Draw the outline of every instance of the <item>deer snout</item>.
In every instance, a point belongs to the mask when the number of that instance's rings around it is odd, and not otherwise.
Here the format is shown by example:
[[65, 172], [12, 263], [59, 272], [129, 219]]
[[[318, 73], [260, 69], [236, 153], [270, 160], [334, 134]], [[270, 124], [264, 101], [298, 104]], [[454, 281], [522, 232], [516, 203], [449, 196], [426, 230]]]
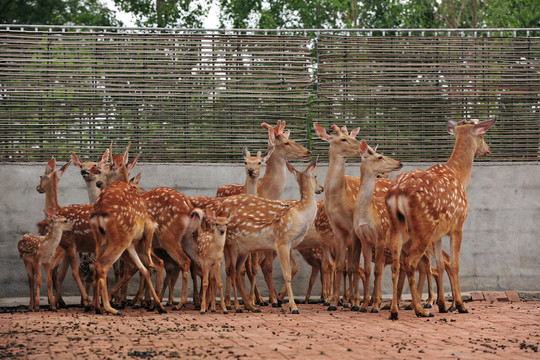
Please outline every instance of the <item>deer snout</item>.
[[320, 194], [324, 192], [324, 187], [319, 185], [320, 186], [316, 187], [315, 192], [316, 194]]
[[248, 174], [251, 178], [254, 174], [254, 170], [253, 168], [249, 168], [248, 170]]
[[220, 233], [222, 236], [225, 232], [226, 231], [222, 229], [221, 231], [220, 229]]
[[403, 166], [403, 165], [400, 161], [399, 165], [395, 168], [395, 171], [400, 170]]
[[37, 192], [41, 193], [41, 194], [45, 192], [43, 188], [39, 185], [36, 187]]
[[90, 173], [88, 170], [84, 169], [81, 170], [81, 175], [84, 176], [89, 175]]
[[101, 181], [97, 181], [96, 183], [96, 187], [100, 189], [102, 188], [103, 184], [103, 182]]

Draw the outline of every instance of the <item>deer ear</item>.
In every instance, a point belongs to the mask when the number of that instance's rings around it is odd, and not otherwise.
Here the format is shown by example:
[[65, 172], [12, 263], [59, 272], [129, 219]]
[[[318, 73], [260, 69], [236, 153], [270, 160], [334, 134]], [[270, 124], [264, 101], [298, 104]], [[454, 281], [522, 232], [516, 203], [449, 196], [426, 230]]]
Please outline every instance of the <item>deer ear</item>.
[[266, 163], [273, 153], [275, 149], [275, 147], [274, 147], [270, 149], [263, 159], [263, 163]]
[[56, 216], [55, 212], [53, 208], [48, 208], [47, 211], [43, 210], [48, 221], [53, 221], [56, 217]]
[[131, 146], [131, 142], [129, 142], [128, 146], [124, 154], [122, 159], [122, 163], [127, 165], [129, 156], [129, 151]]
[[364, 159], [367, 157], [367, 152], [369, 147], [368, 146], [365, 140], [362, 139], [360, 143], [360, 146], [361, 158]]
[[95, 165], [93, 166], [89, 169], [89, 172], [96, 175], [100, 175], [102, 173], [100, 169], [96, 166]]
[[137, 156], [130, 162], [126, 165], [128, 172], [131, 172], [134, 167], [137, 163], [139, 158], [140, 158], [141, 154], [137, 154]]
[[242, 153], [244, 158], [245, 159], [249, 157], [249, 152], [247, 146], [244, 146], [243, 149]]
[[54, 170], [56, 165], [56, 161], [54, 157], [52, 157], [49, 161], [46, 166], [45, 174], [47, 175], [51, 174]]
[[292, 174], [296, 177], [297, 176], [297, 172], [287, 160], [286, 163], [288, 169], [291, 173]]
[[307, 170], [309, 173], [313, 173], [314, 169], [315, 170], [318, 160], [319, 156], [317, 155], [316, 159], [308, 166]]
[[238, 209], [235, 209], [231, 211], [227, 216], [227, 220], [230, 221], [236, 216], [237, 210]]
[[446, 128], [449, 134], [454, 135], [455, 135], [455, 127], [459, 124], [453, 120], [447, 120], [446, 124]]
[[496, 119], [491, 119], [493, 120], [488, 120], [486, 121], [475, 125], [474, 130], [475, 134], [477, 135], [481, 135], [483, 134], [495, 123]]
[[60, 170], [58, 172], [58, 177], [61, 178], [69, 167], [72, 161], [71, 158], [66, 164], [62, 166]]
[[196, 208], [191, 211], [190, 218], [190, 220], [188, 224], [188, 232], [192, 232], [196, 230], [200, 224], [201, 221], [204, 215], [204, 213], [201, 209], [197, 208]]
[[358, 128], [353, 129], [350, 134], [350, 136], [355, 137], [356, 137], [360, 130], [360, 127], [356, 127]]
[[314, 128], [317, 134], [321, 139], [326, 141], [330, 141], [330, 137], [326, 131], [322, 126], [317, 123], [314, 123]]
[[139, 184], [142, 174], [143, 173], [139, 173], [131, 180], [129, 181], [133, 183], [134, 184]]
[[[278, 122], [278, 126], [277, 126], [278, 128], [277, 133], [280, 134], [278, 133], [283, 133], [283, 131], [286, 125], [286, 121], [282, 121], [280, 126], [279, 124], [279, 120]], [[288, 138], [288, 135], [285, 137]], [[290, 132], [291, 131], [287, 132], [290, 133]]]
[[206, 212], [206, 216], [209, 220], [211, 222], [215, 222], [216, 219], [215, 214], [211, 209], [206, 209], [205, 212]]
[[283, 133], [283, 135], [285, 139], [289, 139], [289, 137], [291, 132], [289, 129], [287, 132]]
[[268, 144], [273, 147], [275, 146], [275, 134], [272, 128], [269, 128], [268, 131]]
[[71, 153], [71, 158], [73, 162], [74, 165], [80, 168], [82, 168], [82, 165], [77, 155], [72, 152]]
[[101, 159], [98, 164], [99, 167], [103, 167], [107, 162], [109, 154], [109, 149], [107, 149], [103, 155]]

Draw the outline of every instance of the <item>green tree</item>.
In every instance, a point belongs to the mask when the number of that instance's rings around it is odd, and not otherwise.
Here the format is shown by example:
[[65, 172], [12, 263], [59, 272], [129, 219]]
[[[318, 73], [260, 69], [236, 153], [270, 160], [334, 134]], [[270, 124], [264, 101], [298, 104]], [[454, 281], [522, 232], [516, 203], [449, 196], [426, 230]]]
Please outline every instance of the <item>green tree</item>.
[[210, 9], [211, 2], [192, 0], [114, 0], [117, 6], [122, 10], [134, 15], [137, 25], [141, 26], [158, 27], [188, 27], [201, 28], [205, 17]]
[[121, 22], [117, 20], [114, 13], [98, 0], [0, 0], [0, 23], [9, 24], [57, 25], [76, 25], [99, 26], [122, 26]]

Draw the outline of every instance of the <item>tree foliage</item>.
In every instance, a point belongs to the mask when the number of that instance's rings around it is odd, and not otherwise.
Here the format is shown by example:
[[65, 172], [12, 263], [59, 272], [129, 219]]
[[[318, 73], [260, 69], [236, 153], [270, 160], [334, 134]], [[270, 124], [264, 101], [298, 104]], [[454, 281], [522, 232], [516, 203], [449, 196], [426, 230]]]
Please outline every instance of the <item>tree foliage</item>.
[[122, 10], [134, 15], [138, 26], [161, 27], [190, 27], [201, 28], [204, 19], [207, 14], [210, 7], [210, 3], [206, 1], [188, 0], [114, 0], [115, 4]]
[[120, 26], [123, 24], [115, 18], [115, 13], [98, 0], [0, 0], [0, 23], [9, 24], [57, 25], [76, 25], [99, 26]]

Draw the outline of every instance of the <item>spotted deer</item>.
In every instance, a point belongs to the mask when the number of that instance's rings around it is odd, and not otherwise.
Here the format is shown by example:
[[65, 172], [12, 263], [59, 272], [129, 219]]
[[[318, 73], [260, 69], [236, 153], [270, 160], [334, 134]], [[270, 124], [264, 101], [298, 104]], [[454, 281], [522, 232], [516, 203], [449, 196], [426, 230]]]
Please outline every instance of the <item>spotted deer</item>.
[[96, 200], [101, 190], [96, 186], [96, 182], [99, 180], [99, 176], [94, 172], [90, 171], [94, 167], [101, 169], [106, 165], [109, 155], [109, 149], [107, 149], [103, 155], [100, 161], [96, 162], [89, 161], [81, 162], [79, 158], [75, 153], [71, 152], [71, 158], [74, 165], [81, 169], [81, 175], [86, 184], [86, 187], [88, 192], [89, 202], [92, 203]]
[[200, 314], [206, 313], [209, 293], [209, 282], [213, 289], [213, 293], [209, 300], [212, 304], [212, 310], [215, 311], [215, 288], [219, 289], [221, 300], [221, 304], [224, 314], [228, 313], [225, 303], [221, 275], [221, 268], [228, 224], [235, 213], [224, 216], [217, 217], [212, 210], [207, 210], [205, 214], [201, 212], [196, 213], [200, 218], [197, 235], [197, 253], [199, 257], [202, 269], [202, 292], [201, 307]]
[[[243, 148], [244, 166], [246, 177], [241, 194], [248, 194], [257, 195], [257, 188], [259, 177], [262, 167], [267, 162], [276, 147], [271, 147], [268, 152], [263, 158], [262, 151], [257, 152], [256, 156], [252, 156], [246, 147]], [[251, 283], [250, 302], [253, 304], [258, 303], [260, 304], [265, 302], [258, 291], [256, 284], [256, 279], [254, 275], [257, 273], [260, 261], [264, 258], [264, 253], [255, 252], [249, 256], [246, 262], [246, 273]], [[221, 197], [228, 196], [229, 190], [229, 186], [223, 186], [218, 189], [217, 193], [217, 197]], [[269, 141], [273, 141], [273, 137], [271, 135]]]
[[[45, 213], [48, 226], [48, 233], [43, 236], [28, 234], [23, 235], [18, 244], [18, 250], [26, 268], [30, 290], [30, 299], [29, 310], [39, 311], [39, 302], [41, 282], [41, 267], [44, 267], [46, 278], [48, 300], [50, 305], [54, 304], [52, 285], [52, 278], [50, 269], [55, 251], [59, 244], [64, 231], [69, 231], [74, 229], [74, 225], [63, 216], [55, 214], [54, 209], [50, 208]], [[36, 285], [36, 292], [34, 292], [34, 282]]]
[[[281, 200], [286, 184], [287, 169], [286, 162], [297, 160], [306, 160], [312, 155], [309, 150], [290, 139], [290, 131], [284, 132], [286, 121], [278, 121], [276, 125], [272, 126], [266, 123], [260, 125], [268, 131], [268, 150], [275, 149], [272, 155], [267, 161], [265, 174], [258, 180], [257, 187], [257, 196], [268, 199], [275, 200]], [[273, 306], [278, 306], [278, 303], [273, 283], [273, 268], [274, 252], [269, 251], [265, 253], [262, 263], [263, 274], [269, 291], [269, 300]], [[221, 194], [228, 196], [242, 194], [242, 185], [227, 185], [221, 188]], [[258, 271], [256, 262], [252, 262], [252, 276], [255, 277]], [[226, 266], [229, 274], [234, 271], [228, 263], [228, 254], [226, 251]], [[229, 292], [231, 279], [227, 275], [226, 288], [226, 293]], [[227, 293], [226, 295], [227, 300], [229, 300]]]
[[68, 269], [71, 266], [73, 276], [80, 290], [82, 298], [83, 305], [90, 306], [90, 300], [78, 272], [78, 265], [77, 252], [82, 252], [89, 253], [94, 252], [95, 246], [95, 242], [88, 221], [92, 206], [91, 204], [79, 205], [74, 205], [63, 207], [59, 205], [58, 198], [58, 185], [59, 181], [66, 171], [71, 163], [71, 159], [56, 172], [56, 161], [53, 156], [46, 166], [45, 171], [40, 177], [40, 182], [36, 189], [39, 193], [45, 194], [45, 208], [55, 210], [56, 214], [64, 217], [76, 226], [75, 230], [63, 233], [59, 245], [56, 249], [51, 266], [50, 271], [53, 272], [62, 260], [62, 267], [55, 288], [56, 293], [54, 300], [50, 305], [52, 310], [56, 310], [56, 304], [62, 303], [61, 296], [61, 288]]
[[[486, 155], [492, 152], [484, 140], [484, 133], [495, 123], [494, 119], [479, 123], [463, 121], [459, 124], [450, 120], [446, 123], [448, 132], [456, 137], [452, 154], [446, 163], [435, 165], [425, 170], [415, 170], [401, 174], [393, 181], [385, 199], [391, 222], [391, 237], [389, 243], [392, 256], [392, 269], [393, 295], [390, 318], [398, 320], [397, 293], [398, 274], [400, 265], [401, 250], [406, 249], [402, 267], [407, 275], [412, 297], [412, 305], [417, 316], [425, 317], [434, 315], [421, 308], [414, 273], [419, 260], [432, 243], [439, 274], [443, 274], [444, 264], [442, 253], [442, 237], [450, 236], [450, 260], [452, 293], [458, 312], [468, 312], [461, 297], [459, 282], [459, 258], [464, 222], [467, 216], [469, 208], [466, 189], [470, 179], [475, 155]], [[443, 276], [438, 276], [437, 280], [439, 312], [447, 312], [444, 299]]]
[[[358, 286], [362, 271], [359, 263], [360, 257], [360, 242], [353, 229], [353, 217], [357, 195], [360, 187], [360, 179], [345, 175], [345, 165], [347, 158], [360, 156], [360, 143], [356, 138], [360, 129], [356, 128], [349, 133], [345, 125], [341, 129], [336, 125], [331, 125], [335, 135], [328, 134], [326, 130], [316, 122], [314, 128], [320, 138], [329, 143], [329, 165], [325, 183], [325, 202], [326, 212], [335, 237], [335, 270], [332, 293], [328, 310], [336, 310], [338, 305], [340, 295], [341, 279], [346, 268], [345, 263], [346, 249], [349, 249], [348, 265], [352, 276], [353, 305], [351, 310], [359, 310], [360, 300], [360, 295]], [[378, 181], [375, 185], [376, 189], [381, 186]]]
[[372, 258], [374, 251], [375, 259], [373, 301], [372, 312], [378, 312], [382, 298], [381, 284], [383, 271], [385, 263], [385, 256], [384, 252], [389, 224], [389, 220], [383, 196], [374, 196], [375, 185], [378, 174], [396, 171], [402, 168], [402, 164], [398, 161], [376, 152], [363, 139], [360, 143], [361, 166], [360, 189], [357, 195], [353, 216], [353, 228], [361, 243], [361, 251], [363, 256], [365, 276], [364, 285], [364, 299], [360, 308], [360, 312], [366, 312], [369, 304], [371, 267]]
[[[253, 311], [259, 311], [249, 303], [245, 283], [241, 275], [241, 271], [248, 256], [252, 251], [267, 250], [277, 251], [282, 271], [288, 291], [290, 311], [295, 314], [299, 313], [292, 293], [290, 258], [291, 249], [301, 242], [316, 216], [317, 208], [315, 197], [315, 191], [319, 191], [323, 188], [317, 183], [313, 172], [317, 163], [316, 159], [302, 172], [297, 171], [287, 162], [289, 171], [294, 175], [299, 185], [301, 199], [291, 204], [286, 204], [279, 201], [266, 199], [245, 194], [238, 195], [227, 198], [222, 203], [219, 214], [227, 214], [237, 209], [238, 211], [229, 223], [227, 234], [227, 243], [235, 245], [236, 251], [232, 262], [235, 266], [236, 274], [235, 273], [236, 283], [240, 291], [246, 309]], [[237, 298], [235, 304], [237, 312], [241, 312]]]

